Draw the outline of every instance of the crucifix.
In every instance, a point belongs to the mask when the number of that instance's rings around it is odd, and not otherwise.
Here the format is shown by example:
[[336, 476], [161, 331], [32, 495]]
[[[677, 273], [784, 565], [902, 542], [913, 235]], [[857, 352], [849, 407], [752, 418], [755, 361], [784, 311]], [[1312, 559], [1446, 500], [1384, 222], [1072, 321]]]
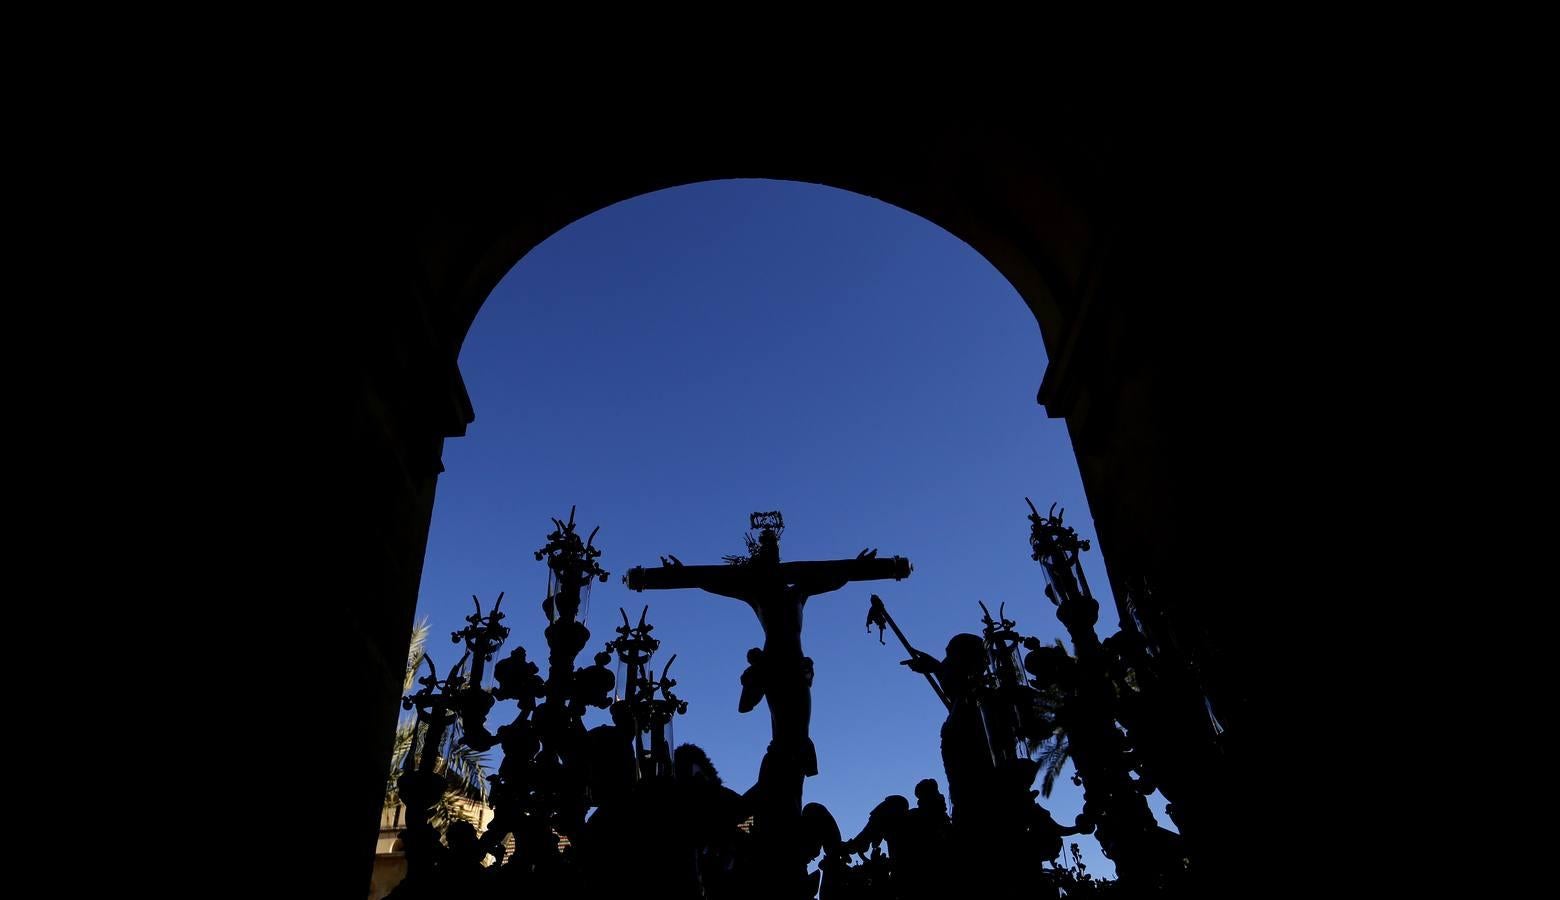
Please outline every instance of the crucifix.
[[754, 655], [743, 706], [750, 709], [756, 702], [755, 692], [762, 691], [770, 710], [772, 740], [765, 755], [759, 779], [760, 804], [770, 812], [769, 823], [755, 822], [759, 829], [769, 832], [774, 844], [784, 844], [800, 818], [803, 778], [817, 774], [816, 752], [809, 735], [812, 664], [802, 653], [801, 636], [804, 604], [810, 597], [838, 590], [853, 581], [907, 578], [913, 569], [909, 561], [899, 556], [878, 560], [875, 550], [863, 550], [855, 559], [791, 562], [780, 561], [779, 537], [785, 526], [780, 512], [752, 513], [749, 527], [759, 535], [747, 535], [748, 555], [726, 557], [727, 565], [684, 565], [676, 557], [662, 558], [662, 568], [635, 567], [625, 575], [624, 582], [630, 590], [697, 589], [743, 601], [753, 609], [764, 631], [764, 648]]

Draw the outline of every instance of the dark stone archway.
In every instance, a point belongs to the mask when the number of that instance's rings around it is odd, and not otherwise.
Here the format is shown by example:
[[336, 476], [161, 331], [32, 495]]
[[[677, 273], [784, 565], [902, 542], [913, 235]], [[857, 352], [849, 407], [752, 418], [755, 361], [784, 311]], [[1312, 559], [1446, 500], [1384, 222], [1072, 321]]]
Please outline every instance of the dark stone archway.
[[[455, 363], [467, 330], [494, 284], [531, 248], [574, 220], [634, 195], [681, 184], [730, 177], [776, 178], [823, 184], [875, 197], [925, 217], [970, 244], [1006, 276], [1035, 313], [1050, 360], [1035, 367], [1039, 402], [1068, 425], [1117, 597], [1166, 650], [1195, 658], [1228, 734], [1241, 736], [1255, 684], [1243, 654], [1247, 636], [1230, 594], [1209, 588], [1193, 565], [1204, 553], [1182, 489], [1224, 458], [1201, 425], [1230, 413], [1204, 373], [1237, 354], [1204, 327], [1226, 237], [1234, 229], [1213, 208], [1183, 203], [1205, 189], [1171, 156], [1139, 143], [1143, 134], [1095, 117], [1062, 115], [1019, 127], [946, 112], [899, 119], [740, 116], [605, 118], [587, 126], [530, 118], [519, 129], [439, 124], [441, 150], [404, 149], [387, 134], [334, 149], [309, 180], [320, 186], [279, 266], [308, 302], [296, 346], [280, 360], [304, 391], [282, 401], [295, 426], [307, 419], [312, 468], [328, 487], [275, 500], [311, 510], [297, 535], [317, 630], [338, 652], [327, 675], [354, 685], [364, 702], [330, 710], [330, 731], [341, 734], [344, 777], [315, 785], [322, 833], [338, 834], [343, 877], [366, 879], [444, 439], [461, 435], [474, 416]], [[1232, 752], [1225, 778], [1242, 783], [1243, 759]]]

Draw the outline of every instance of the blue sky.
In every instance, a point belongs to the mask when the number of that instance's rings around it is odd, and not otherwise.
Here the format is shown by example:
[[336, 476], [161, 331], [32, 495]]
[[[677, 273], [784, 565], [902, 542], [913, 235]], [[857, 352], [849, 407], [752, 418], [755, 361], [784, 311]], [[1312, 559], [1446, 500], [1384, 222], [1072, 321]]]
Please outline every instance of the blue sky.
[[[635, 617], [646, 602], [662, 643], [656, 667], [677, 652], [672, 674], [690, 710], [676, 722], [676, 739], [704, 746], [728, 784], [741, 791], [753, 784], [768, 736], [767, 710], [735, 711], [745, 651], [763, 642], [758, 620], [741, 602], [699, 592], [629, 592], [621, 573], [670, 553], [693, 565], [742, 551], [749, 511], [779, 509], [786, 515], [781, 554], [790, 560], [852, 557], [866, 546], [910, 558], [916, 570], [908, 581], [855, 584], [808, 602], [803, 642], [816, 667], [812, 729], [821, 771], [806, 784], [806, 799], [826, 804], [848, 836], [889, 793], [911, 797], [917, 779], [934, 776], [947, 793], [939, 752], [940, 704], [923, 679], [897, 664], [905, 656], [890, 633], [886, 647], [864, 628], [870, 593], [877, 592], [916, 647], [939, 654], [953, 633], [980, 631], [979, 599], [1043, 640], [1066, 636], [1042, 592], [1043, 574], [1028, 555], [1025, 495], [1043, 509], [1057, 500], [1084, 537], [1095, 537], [1065, 427], [1034, 402], [1046, 359], [1037, 322], [1011, 286], [974, 249], [922, 218], [867, 197], [801, 183], [733, 179], [642, 195], [595, 213], [552, 236], [515, 265], [484, 305], [459, 358], [477, 416], [466, 437], [446, 442], [418, 608], [434, 628], [429, 647], [443, 669], [456, 658], [447, 634], [461, 625], [475, 592], [487, 603], [502, 590], [514, 641], [542, 660], [546, 568], [531, 555], [573, 503], [584, 533], [597, 526], [610, 581], [595, 587], [586, 621], [593, 633], [582, 663], [610, 637], [621, 605]], [[1084, 555], [1090, 583], [1100, 595], [1102, 638], [1118, 625], [1098, 549]], [[1082, 808], [1079, 790], [1064, 778], [1045, 805], [1065, 824]], [[1091, 837], [1079, 840], [1092, 873], [1113, 872]], [[512, 718], [514, 704], [499, 704], [489, 726]]]

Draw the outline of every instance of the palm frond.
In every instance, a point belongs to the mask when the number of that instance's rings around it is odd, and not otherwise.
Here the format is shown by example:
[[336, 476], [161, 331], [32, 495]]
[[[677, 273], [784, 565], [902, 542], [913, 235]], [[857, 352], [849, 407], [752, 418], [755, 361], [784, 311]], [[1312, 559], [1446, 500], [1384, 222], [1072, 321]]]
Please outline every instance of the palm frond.
[[1053, 735], [1053, 738], [1040, 753], [1038, 761], [1043, 769], [1041, 791], [1043, 797], [1050, 798], [1056, 780], [1061, 774], [1070, 758], [1070, 745], [1066, 735], [1058, 728]]
[[425, 616], [414, 628], [409, 647], [406, 672], [403, 683], [403, 694], [410, 693], [415, 681], [415, 676], [418, 668], [421, 664], [430, 630], [430, 624]]
[[404, 765], [406, 755], [411, 752], [415, 733], [415, 719], [407, 719], [398, 724], [394, 737], [390, 768], [388, 773], [385, 796], [385, 807], [391, 807], [400, 802], [396, 783]]
[[449, 792], [441, 795], [429, 812], [429, 821], [442, 835], [451, 823], [457, 821], [470, 821], [466, 806], [462, 804], [457, 796]]
[[441, 748], [441, 769], [449, 780], [449, 791], [476, 800], [486, 802], [489, 783], [486, 753], [476, 751], [469, 746], [460, 743], [461, 731], [458, 724], [453, 724], [447, 733], [445, 746]]

